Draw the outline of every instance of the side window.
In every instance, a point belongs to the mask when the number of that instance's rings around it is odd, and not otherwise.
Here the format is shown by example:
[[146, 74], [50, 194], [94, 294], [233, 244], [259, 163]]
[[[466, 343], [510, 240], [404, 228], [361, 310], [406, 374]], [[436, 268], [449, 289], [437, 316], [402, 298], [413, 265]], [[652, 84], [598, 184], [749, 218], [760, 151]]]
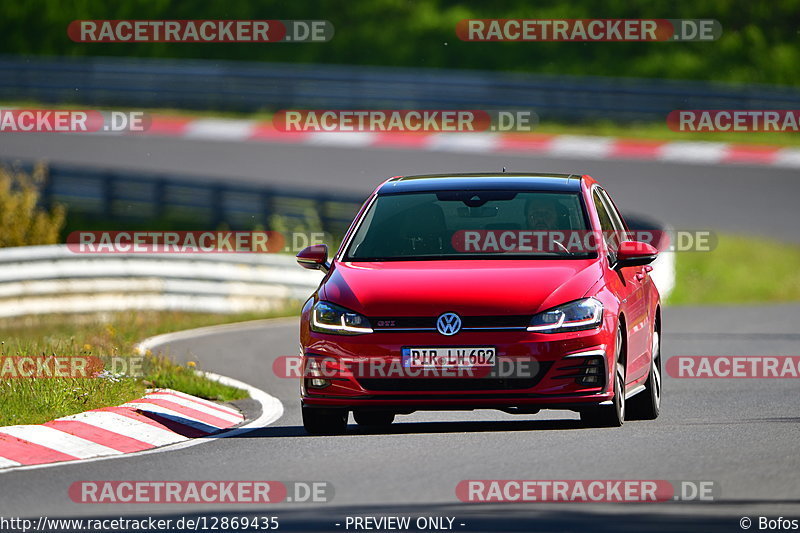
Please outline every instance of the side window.
[[615, 228], [619, 232], [618, 239], [619, 242], [629, 239], [628, 237], [624, 222], [616, 207], [609, 197], [607, 192], [601, 188], [598, 188], [601, 197], [607, 209], [608, 213]]
[[614, 225], [607, 209], [599, 194], [599, 190], [595, 189], [592, 196], [595, 207], [597, 211], [604, 240], [609, 249], [609, 258], [612, 263], [616, 260], [616, 251], [618, 247], [618, 243], [615, 238], [616, 234], [616, 229]]

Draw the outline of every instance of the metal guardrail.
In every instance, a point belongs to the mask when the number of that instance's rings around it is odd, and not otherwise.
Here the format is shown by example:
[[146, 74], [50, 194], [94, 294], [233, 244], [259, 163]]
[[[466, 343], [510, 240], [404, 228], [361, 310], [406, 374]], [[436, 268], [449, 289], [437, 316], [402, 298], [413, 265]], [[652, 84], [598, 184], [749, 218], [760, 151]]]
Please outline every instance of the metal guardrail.
[[[233, 229], [252, 229], [259, 225], [266, 229], [274, 229], [273, 216], [281, 217], [283, 223], [310, 226], [312, 231], [323, 231], [335, 237], [342, 237], [365, 198], [353, 195], [258, 185], [249, 186], [234, 178], [226, 182], [194, 176], [181, 176], [55, 164], [48, 166], [48, 177], [41, 190], [41, 204], [47, 208], [57, 202], [66, 205], [71, 216], [80, 215], [107, 223], [161, 222], [174, 229], [173, 224], [191, 224], [191, 229], [216, 228], [223, 222]], [[32, 165], [6, 162], [6, 165], [15, 166], [30, 170]]]
[[795, 109], [800, 107], [800, 92], [797, 88], [762, 85], [733, 85], [711, 82], [621, 78], [540, 75], [485, 71], [382, 67], [265, 63], [211, 60], [184, 60], [90, 57], [24, 57], [0, 55], [0, 99], [82, 104], [91, 106], [160, 107], [246, 111], [292, 108], [375, 108], [484, 109], [517, 107], [535, 110], [541, 118], [574, 121], [608, 118], [616, 121], [663, 120], [670, 111], [677, 109]]
[[0, 249], [0, 317], [7, 317], [49, 313], [79, 313], [117, 311], [135, 309], [180, 310], [226, 313], [272, 310], [289, 301], [306, 299], [317, 286], [322, 276], [319, 272], [301, 269], [292, 256], [272, 254], [81, 254], [70, 251], [64, 244]]

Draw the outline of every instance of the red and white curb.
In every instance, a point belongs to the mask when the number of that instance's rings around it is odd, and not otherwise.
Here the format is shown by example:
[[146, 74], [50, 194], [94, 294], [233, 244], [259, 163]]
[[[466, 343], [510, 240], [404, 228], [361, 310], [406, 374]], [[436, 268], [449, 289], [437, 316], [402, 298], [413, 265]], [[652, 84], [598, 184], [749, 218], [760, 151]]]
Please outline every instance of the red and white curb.
[[271, 121], [260, 121], [206, 118], [196, 119], [153, 115], [149, 130], [126, 135], [150, 135], [202, 140], [238, 142], [247, 141], [341, 147], [412, 149], [415, 150], [506, 154], [559, 157], [575, 157], [588, 159], [643, 160], [700, 164], [744, 164], [796, 168], [800, 167], [800, 149], [777, 146], [685, 141], [660, 141], [588, 136], [539, 134], [535, 133], [483, 133], [475, 132], [453, 133], [371, 132], [284, 132], [276, 129]]
[[60, 418], [40, 425], [24, 425], [0, 427], [0, 468], [33, 465], [119, 455], [147, 450], [199, 437], [204, 437], [241, 424], [245, 418], [237, 409], [168, 389], [154, 389], [140, 399], [118, 406], [98, 409]]
[[[261, 413], [257, 418], [245, 421], [243, 415], [236, 409], [167, 389], [155, 389], [140, 399], [121, 406], [99, 409], [65, 417], [40, 425], [0, 427], [0, 473], [42, 468], [65, 464], [70, 465], [119, 458], [135, 452], [137, 456], [178, 450], [237, 436], [267, 427], [284, 414], [283, 404], [276, 398], [249, 384], [229, 377], [207, 372], [199, 372], [207, 378], [225, 385], [245, 390], [260, 407]], [[267, 319], [187, 330], [144, 339], [136, 348], [137, 353], [143, 353], [148, 349], [155, 351], [157, 347], [173, 340], [204, 336], [222, 331], [260, 329], [286, 325], [285, 319]]]

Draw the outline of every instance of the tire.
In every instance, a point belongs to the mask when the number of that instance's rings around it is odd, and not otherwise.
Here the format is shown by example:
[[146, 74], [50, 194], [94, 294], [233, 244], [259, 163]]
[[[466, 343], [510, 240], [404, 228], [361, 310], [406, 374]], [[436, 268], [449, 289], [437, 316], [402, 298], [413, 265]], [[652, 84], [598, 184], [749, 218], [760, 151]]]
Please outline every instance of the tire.
[[305, 430], [312, 435], [337, 435], [345, 433], [347, 427], [348, 417], [348, 410], [311, 407], [307, 406], [302, 406], [302, 417]]
[[641, 392], [631, 399], [629, 403], [629, 413], [631, 419], [646, 420], [652, 420], [657, 418], [660, 413], [660, 409], [662, 393], [661, 356], [660, 345], [660, 335], [656, 330], [653, 334], [652, 358], [650, 372], [645, 383], [645, 390]]
[[612, 405], [605, 406], [597, 406], [584, 410], [580, 412], [581, 421], [586, 425], [592, 427], [619, 427], [623, 425], [625, 418], [626, 404], [625, 397], [624, 376], [625, 370], [623, 365], [619, 363], [622, 346], [622, 331], [618, 329], [616, 342], [615, 353], [616, 368], [614, 386], [614, 397], [612, 401]]
[[353, 413], [354, 419], [359, 426], [374, 427], [382, 427], [391, 425], [395, 417], [394, 413], [386, 411], [354, 411]]

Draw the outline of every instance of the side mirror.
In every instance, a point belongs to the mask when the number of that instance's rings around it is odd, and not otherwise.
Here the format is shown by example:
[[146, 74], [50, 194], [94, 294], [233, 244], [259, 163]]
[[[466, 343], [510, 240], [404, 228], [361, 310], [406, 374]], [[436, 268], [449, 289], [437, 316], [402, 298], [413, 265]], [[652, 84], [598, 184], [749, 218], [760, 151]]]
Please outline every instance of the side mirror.
[[330, 268], [330, 265], [327, 260], [328, 258], [328, 250], [327, 245], [323, 244], [313, 245], [305, 248], [296, 255], [296, 259], [299, 265], [306, 269], [321, 270], [324, 272], [328, 272]]
[[658, 249], [647, 243], [636, 241], [623, 241], [619, 246], [616, 256], [616, 262], [615, 267], [618, 268], [647, 265], [655, 260], [658, 253]]

